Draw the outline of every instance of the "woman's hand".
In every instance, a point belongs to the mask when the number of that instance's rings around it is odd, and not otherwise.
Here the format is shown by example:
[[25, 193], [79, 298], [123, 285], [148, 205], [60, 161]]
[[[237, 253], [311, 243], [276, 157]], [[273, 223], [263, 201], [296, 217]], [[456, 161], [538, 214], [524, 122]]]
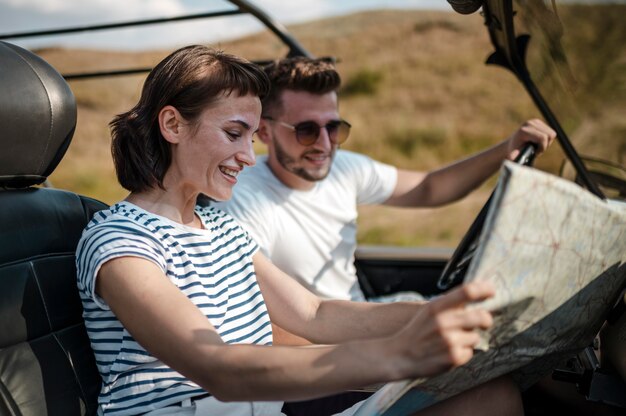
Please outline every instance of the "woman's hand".
[[432, 376], [464, 364], [472, 358], [474, 348], [480, 340], [478, 330], [483, 330], [492, 326], [493, 318], [489, 312], [480, 308], [467, 309], [466, 304], [481, 301], [494, 295], [494, 289], [492, 283], [476, 281], [457, 288], [423, 306], [409, 323], [393, 337], [393, 342], [399, 349], [399, 371], [404, 372], [402, 378]]

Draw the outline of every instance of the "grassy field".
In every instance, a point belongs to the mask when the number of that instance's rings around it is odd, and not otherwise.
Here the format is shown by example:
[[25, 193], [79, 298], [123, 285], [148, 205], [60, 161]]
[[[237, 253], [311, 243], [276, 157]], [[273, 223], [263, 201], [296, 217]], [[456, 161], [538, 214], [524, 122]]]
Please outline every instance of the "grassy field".
[[[504, 139], [525, 119], [538, 116], [531, 102], [513, 76], [500, 68], [485, 66], [484, 61], [492, 49], [480, 15], [463, 16], [448, 12], [386, 11], [362, 13], [293, 26], [288, 28], [302, 44], [316, 56], [336, 56], [344, 84], [341, 94], [341, 114], [353, 124], [353, 134], [343, 148], [358, 151], [403, 168], [428, 169], [447, 163]], [[117, 185], [110, 157], [108, 123], [115, 114], [128, 110], [137, 100], [144, 76], [129, 76], [120, 78], [70, 82], [79, 104], [79, 119], [76, 133], [67, 155], [51, 178], [52, 184], [112, 203], [127, 193]], [[462, 201], [440, 209], [407, 210], [384, 207], [361, 207], [359, 221], [359, 239], [361, 243], [405, 245], [455, 246], [484, 202], [494, 184], [493, 180]], [[153, 65], [171, 50], [134, 53], [107, 51], [45, 49], [37, 52], [61, 71], [70, 72]], [[275, 58], [286, 54], [286, 50], [269, 32], [211, 46], [252, 59]], [[555, 172], [563, 159], [558, 151], [546, 155], [537, 163], [540, 168]], [[257, 152], [264, 153], [263, 145], [258, 145]]]

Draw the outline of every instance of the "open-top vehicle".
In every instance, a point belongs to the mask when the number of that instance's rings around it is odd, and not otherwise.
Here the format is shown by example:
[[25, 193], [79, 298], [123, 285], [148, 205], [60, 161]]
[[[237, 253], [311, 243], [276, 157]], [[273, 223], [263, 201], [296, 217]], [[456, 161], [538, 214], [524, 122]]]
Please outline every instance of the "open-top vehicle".
[[[121, 27], [250, 13], [287, 44], [289, 55], [311, 55], [279, 24], [247, 1], [230, 1], [236, 8], [190, 16], [26, 33], [0, 34], [0, 83], [3, 93], [0, 98], [0, 121], [2, 125], [0, 163], [0, 361], [0, 415], [56, 415], [95, 414], [100, 381], [82, 319], [82, 311], [75, 284], [74, 251], [82, 230], [93, 214], [106, 206], [94, 199], [58, 189], [39, 187], [55, 169], [70, 144], [76, 123], [76, 103], [66, 80], [147, 72], [148, 68], [127, 68], [89, 73], [75, 72], [61, 76], [36, 54], [10, 44], [13, 39], [92, 30], [108, 30]], [[540, 1], [450, 1], [458, 12], [471, 13], [481, 9], [493, 48], [487, 62], [502, 66], [518, 78], [544, 118], [558, 134], [559, 150], [563, 163], [562, 173], [598, 198], [626, 210], [626, 172], [623, 167], [626, 156], [626, 131], [620, 116], [624, 105], [624, 32], [622, 20], [626, 7], [622, 4], [564, 4]], [[619, 414], [626, 409], [626, 313], [624, 253], [615, 278], [622, 281], [607, 300], [606, 323], [602, 336], [602, 355], [597, 341], [554, 368], [553, 377], [563, 382], [531, 387], [524, 395], [527, 414], [546, 414], [557, 411], [569, 414]], [[453, 254], [443, 250], [361, 247], [357, 253], [357, 268], [363, 292], [371, 296], [413, 289], [425, 294], [437, 294], [461, 282], [472, 258], [488, 209], [483, 210]], [[594, 138], [607, 135], [613, 136], [612, 149], [595, 149]], [[532, 148], [522, 159], [532, 162]], [[582, 36], [590, 31], [598, 36]]]

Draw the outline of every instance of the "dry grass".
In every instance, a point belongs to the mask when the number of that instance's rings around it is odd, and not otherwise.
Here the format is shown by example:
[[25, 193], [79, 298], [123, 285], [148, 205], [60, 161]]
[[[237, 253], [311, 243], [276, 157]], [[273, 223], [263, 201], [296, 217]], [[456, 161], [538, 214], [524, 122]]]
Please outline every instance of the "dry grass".
[[[404, 168], [429, 169], [450, 161], [503, 139], [525, 119], [538, 114], [513, 75], [498, 68], [486, 67], [483, 63], [492, 49], [479, 14], [464, 16], [443, 12], [385, 11], [363, 13], [294, 26], [289, 29], [306, 48], [317, 56], [333, 56], [339, 59], [338, 67], [346, 85], [357, 84], [356, 90], [342, 92], [341, 112], [353, 125], [353, 133], [345, 148], [362, 152], [381, 160]], [[130, 76], [113, 79], [70, 82], [79, 105], [79, 121], [73, 144], [51, 180], [56, 185], [112, 203], [126, 195], [116, 182], [109, 151], [108, 123], [114, 115], [127, 110], [136, 102], [144, 76]], [[492, 182], [457, 204], [435, 210], [405, 210], [382, 207], [364, 207], [360, 209], [359, 241], [376, 244], [454, 246], [467, 228], [489, 193]], [[77, 50], [47, 49], [38, 52], [61, 71], [73, 72], [154, 65], [170, 51], [155, 51], [132, 53]], [[268, 59], [286, 55], [287, 50], [269, 32], [213, 46], [252, 59]], [[555, 172], [561, 162], [561, 154], [555, 153], [544, 158], [540, 166]], [[607, 114], [603, 117], [619, 117], [619, 114]], [[264, 149], [259, 145], [256, 149], [263, 154]]]

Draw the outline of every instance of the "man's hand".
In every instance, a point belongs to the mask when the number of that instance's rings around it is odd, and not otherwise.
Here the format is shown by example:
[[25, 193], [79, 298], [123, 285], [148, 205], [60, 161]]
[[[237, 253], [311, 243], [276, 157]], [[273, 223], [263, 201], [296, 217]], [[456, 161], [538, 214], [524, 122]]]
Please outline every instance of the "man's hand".
[[556, 132], [544, 122], [538, 119], [531, 119], [522, 124], [523, 125], [508, 138], [508, 154], [507, 159], [514, 160], [518, 155], [524, 145], [529, 142], [537, 144], [537, 154], [541, 153], [547, 149], [556, 137]]

